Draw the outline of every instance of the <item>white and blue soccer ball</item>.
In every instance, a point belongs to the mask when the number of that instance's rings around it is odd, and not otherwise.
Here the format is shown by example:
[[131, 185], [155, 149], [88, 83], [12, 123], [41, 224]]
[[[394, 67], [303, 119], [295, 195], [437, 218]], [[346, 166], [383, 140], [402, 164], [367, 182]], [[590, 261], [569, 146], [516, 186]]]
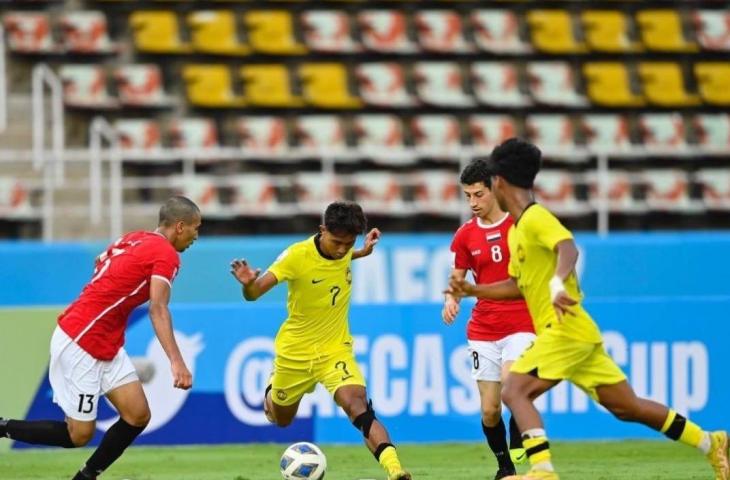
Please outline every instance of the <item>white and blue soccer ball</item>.
[[326, 458], [322, 451], [314, 444], [307, 442], [300, 442], [290, 445], [284, 452], [280, 461], [280, 470], [284, 480], [323, 480], [327, 465]]

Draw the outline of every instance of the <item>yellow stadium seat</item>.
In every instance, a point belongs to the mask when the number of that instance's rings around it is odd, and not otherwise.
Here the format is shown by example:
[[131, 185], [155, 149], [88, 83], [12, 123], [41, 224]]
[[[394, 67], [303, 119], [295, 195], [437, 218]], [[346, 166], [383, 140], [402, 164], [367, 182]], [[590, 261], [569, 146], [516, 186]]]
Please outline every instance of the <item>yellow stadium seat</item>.
[[187, 17], [187, 22], [190, 27], [193, 47], [196, 51], [213, 54], [230, 55], [245, 55], [250, 53], [250, 47], [240, 43], [237, 37], [235, 17], [233, 11], [223, 10], [215, 11], [199, 11], [191, 12]]
[[130, 15], [129, 23], [133, 33], [134, 45], [138, 51], [149, 53], [189, 53], [191, 50], [189, 45], [181, 41], [176, 13], [172, 11], [156, 10], [136, 11]]
[[726, 106], [730, 105], [730, 62], [700, 62], [694, 65], [695, 74], [699, 85], [699, 91], [701, 96], [706, 103], [714, 105]]
[[305, 105], [301, 99], [293, 95], [288, 70], [284, 64], [268, 64], [266, 65], [248, 65], [241, 68], [240, 72], [244, 85], [244, 97], [249, 104], [262, 107], [296, 107]]
[[300, 66], [299, 71], [303, 92], [304, 99], [308, 104], [324, 108], [362, 108], [362, 102], [349, 94], [347, 72], [343, 64], [335, 63], [310, 63]]
[[642, 42], [648, 49], [656, 51], [679, 52], [693, 52], [698, 50], [697, 45], [686, 40], [683, 31], [681, 18], [679, 14], [676, 10], [661, 9], [655, 10], [644, 10], [637, 13], [637, 22], [640, 28]]
[[232, 81], [228, 65], [210, 65], [193, 64], [183, 66], [183, 78], [185, 82], [189, 102], [194, 106], [215, 108], [226, 107], [240, 107], [245, 105], [245, 101], [233, 93]]
[[269, 10], [265, 11], [249, 11], [244, 14], [244, 22], [248, 30], [248, 39], [252, 48], [257, 52], [271, 54], [291, 55], [304, 54], [308, 52], [307, 48], [296, 40], [294, 32], [293, 18], [290, 12], [283, 10]]
[[584, 45], [576, 40], [573, 30], [573, 25], [571, 16], [569, 12], [564, 10], [530, 10], [527, 15], [527, 20], [530, 26], [531, 40], [534, 47], [538, 50], [548, 53], [560, 54], [565, 53], [580, 53], [586, 50]]
[[638, 70], [643, 86], [644, 95], [649, 103], [661, 106], [692, 106], [700, 103], [698, 95], [689, 94], [685, 89], [685, 86], [681, 67], [676, 63], [670, 62], [644, 62], [639, 65]]
[[591, 101], [597, 105], [614, 107], [635, 106], [640, 106], [645, 104], [642, 98], [632, 93], [631, 88], [629, 73], [625, 65], [617, 62], [590, 62], [583, 65], [583, 71], [587, 94]]
[[586, 42], [591, 50], [606, 52], [629, 52], [638, 50], [640, 47], [628, 37], [628, 30], [627, 17], [623, 12], [616, 10], [587, 10], [582, 12], [581, 16], [584, 32]]

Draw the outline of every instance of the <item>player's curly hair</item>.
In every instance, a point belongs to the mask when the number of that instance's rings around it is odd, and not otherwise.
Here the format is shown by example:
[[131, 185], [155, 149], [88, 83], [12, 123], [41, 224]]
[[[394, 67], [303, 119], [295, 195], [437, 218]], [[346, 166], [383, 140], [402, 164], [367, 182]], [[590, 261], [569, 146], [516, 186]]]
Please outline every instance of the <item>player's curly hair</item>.
[[329, 232], [337, 234], [352, 234], [357, 235], [365, 232], [367, 228], [367, 219], [360, 205], [354, 202], [340, 201], [330, 204], [326, 209], [323, 216], [323, 224]]
[[491, 187], [491, 179], [492, 173], [489, 167], [489, 162], [487, 157], [479, 157], [472, 160], [462, 171], [460, 177], [460, 183], [463, 185], [472, 185], [481, 182], [490, 189]]
[[502, 176], [506, 181], [515, 186], [527, 189], [533, 188], [534, 180], [541, 167], [541, 152], [538, 147], [531, 143], [517, 138], [511, 138], [496, 147], [491, 154], [489, 167], [494, 175]]

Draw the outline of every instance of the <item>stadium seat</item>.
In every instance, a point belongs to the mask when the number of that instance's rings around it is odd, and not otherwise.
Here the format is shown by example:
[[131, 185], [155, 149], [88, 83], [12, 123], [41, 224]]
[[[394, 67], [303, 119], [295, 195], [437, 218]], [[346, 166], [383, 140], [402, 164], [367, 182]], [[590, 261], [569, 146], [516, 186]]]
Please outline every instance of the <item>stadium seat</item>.
[[520, 38], [519, 21], [517, 16], [513, 11], [507, 10], [476, 10], [471, 13], [470, 18], [474, 33], [474, 39], [478, 47], [482, 50], [495, 53], [528, 53], [532, 48]]
[[464, 92], [463, 77], [460, 65], [455, 62], [417, 62], [414, 67], [414, 80], [419, 98], [426, 104], [439, 107], [470, 107], [475, 105], [474, 100]]
[[591, 114], [585, 115], [579, 118], [580, 127], [584, 137], [586, 146], [592, 150], [608, 152], [615, 150], [621, 150], [631, 148], [631, 141], [629, 133], [629, 126], [627, 118], [621, 115], [609, 114]]
[[461, 17], [458, 12], [451, 10], [421, 10], [414, 14], [415, 25], [418, 32], [418, 42], [422, 50], [430, 52], [447, 53], [463, 53], [472, 51], [472, 49], [464, 37]]
[[282, 55], [302, 55], [308, 52], [306, 46], [301, 44], [295, 37], [294, 20], [291, 12], [284, 10], [260, 10], [258, 11], [249, 11], [244, 14], [244, 20], [248, 33], [248, 40], [252, 48], [258, 53]]
[[48, 13], [34, 12], [10, 12], [5, 15], [3, 19], [4, 28], [7, 33], [8, 46], [10, 51], [18, 53], [50, 53], [58, 50], [58, 49], [52, 37], [50, 20]]
[[236, 124], [236, 129], [238, 136], [240, 146], [247, 152], [258, 152], [270, 154], [281, 153], [285, 152], [288, 148], [288, 138], [286, 124], [282, 117], [266, 116], [247, 116], [238, 118]]
[[642, 42], [647, 49], [655, 51], [674, 52], [693, 52], [698, 50], [697, 45], [686, 40], [683, 30], [682, 20], [678, 11], [673, 9], [653, 9], [639, 11], [636, 15], [637, 22], [640, 29], [641, 38]]
[[535, 183], [534, 188], [537, 201], [558, 215], [565, 216], [572, 216], [586, 214], [589, 210], [589, 206], [587, 202], [577, 200], [575, 193], [575, 179], [572, 174], [563, 171], [555, 170], [541, 170], [535, 179]]
[[[587, 173], [585, 177], [585, 182], [588, 188], [588, 203], [594, 210], [598, 210], [603, 207], [604, 195], [608, 204], [608, 210], [613, 213], [636, 213], [643, 212], [646, 208], [645, 203], [634, 198], [633, 191], [634, 191], [633, 180], [637, 175], [632, 172], [611, 169], [605, 173], [606, 177], [602, 178], [602, 173], [594, 171]], [[605, 195], [600, 189], [605, 188]]]
[[30, 192], [27, 186], [20, 180], [15, 178], [2, 176], [0, 179], [0, 218], [21, 218], [34, 216], [30, 198]]
[[489, 151], [506, 140], [517, 136], [517, 129], [513, 117], [505, 115], [471, 115], [468, 120], [471, 142], [473, 146], [482, 148]]
[[694, 65], [695, 76], [698, 82], [698, 89], [704, 102], [711, 105], [724, 106], [730, 106], [730, 62], [699, 62]]
[[110, 41], [107, 23], [107, 19], [103, 12], [97, 11], [74, 11], [63, 14], [60, 18], [60, 23], [62, 34], [62, 41], [63, 47], [66, 52], [77, 54], [103, 54], [114, 53], [118, 50], [118, 46]]
[[109, 94], [107, 86], [107, 78], [105, 70], [101, 66], [88, 65], [64, 64], [60, 67], [59, 74], [63, 85], [64, 101], [66, 105], [78, 108], [105, 109], [110, 109], [118, 107], [118, 102], [113, 98]]
[[162, 147], [160, 126], [156, 121], [147, 119], [119, 119], [114, 124], [115, 129], [118, 134], [121, 148], [126, 149], [144, 150], [147, 151], [158, 149]]
[[401, 187], [396, 176], [393, 173], [384, 171], [359, 171], [352, 179], [355, 195], [355, 199], [362, 207], [366, 212], [374, 214], [406, 214], [405, 203], [402, 199], [402, 194]]
[[413, 106], [415, 102], [406, 85], [406, 75], [401, 65], [394, 63], [364, 63], [357, 66], [355, 71], [360, 98], [367, 104], [374, 106], [387, 107], [406, 107]]
[[595, 105], [609, 107], [632, 107], [645, 105], [642, 96], [635, 95], [632, 91], [629, 72], [624, 64], [616, 62], [588, 62], [583, 65], [583, 72], [587, 95]]
[[322, 151], [335, 150], [341, 150], [347, 148], [345, 130], [340, 117], [333, 115], [301, 115], [296, 118], [294, 124], [295, 137], [299, 146], [314, 149], [321, 149]]
[[164, 54], [175, 53], [188, 53], [192, 51], [190, 45], [181, 41], [177, 16], [175, 12], [162, 10], [147, 10], [145, 11], [135, 11], [130, 15], [129, 24], [133, 32], [133, 40], [136, 50], [140, 52]]
[[432, 215], [457, 215], [460, 211], [462, 207], [461, 198], [461, 190], [456, 172], [445, 170], [424, 170], [419, 172], [416, 176], [415, 194], [416, 208], [419, 212]]
[[689, 193], [689, 181], [687, 173], [683, 170], [671, 169], [651, 169], [642, 171], [642, 178], [646, 188], [646, 204], [650, 210], [658, 211], [688, 212], [697, 210], [699, 206], [696, 202], [691, 199]]
[[353, 41], [349, 18], [347, 14], [343, 11], [331, 10], [312, 10], [301, 13], [301, 19], [305, 41], [310, 50], [317, 52], [327, 53], [331, 52], [338, 53], [352, 53], [361, 50], [360, 46]]
[[187, 21], [191, 34], [192, 47], [196, 52], [220, 55], [244, 56], [250, 53], [250, 48], [239, 41], [237, 34], [236, 20], [234, 12], [229, 10], [199, 10], [188, 14]]
[[624, 12], [617, 10], [586, 10], [581, 13], [581, 17], [586, 44], [591, 50], [599, 52], [617, 53], [634, 52], [642, 48], [629, 38], [629, 28], [628, 19]]
[[183, 79], [185, 83], [188, 101], [194, 106], [214, 108], [239, 107], [245, 105], [244, 99], [234, 94], [233, 90], [231, 74], [227, 65], [217, 64], [188, 64], [183, 67]]
[[730, 210], [730, 172], [726, 169], [714, 168], [712, 169], [704, 169], [697, 172], [696, 177], [702, 189], [702, 201], [706, 209], [715, 210]]
[[138, 107], [163, 107], [172, 105], [172, 99], [165, 94], [162, 75], [159, 67], [154, 64], [148, 64], [144, 65], [125, 65], [117, 68], [114, 74], [117, 84], [118, 95], [120, 102], [123, 106]]
[[170, 125], [170, 133], [172, 145], [177, 148], [196, 149], [216, 148], [219, 146], [218, 137], [218, 131], [215, 123], [212, 119], [198, 118], [177, 118], [172, 121]]
[[369, 10], [358, 13], [357, 19], [361, 32], [362, 43], [365, 48], [372, 51], [386, 53], [412, 53], [418, 50], [417, 46], [411, 42], [408, 36], [408, 28], [406, 16], [403, 12], [392, 10]]
[[647, 148], [673, 149], [686, 147], [684, 123], [681, 114], [677, 113], [663, 113], [661, 114], [641, 114], [639, 117], [639, 129], [643, 145]]
[[325, 209], [328, 204], [335, 200], [343, 197], [343, 188], [334, 175], [328, 175], [321, 172], [299, 172], [294, 179], [294, 187], [296, 196], [297, 206], [303, 213], [318, 215]]
[[394, 115], [376, 114], [371, 114], [367, 115], [359, 115], [355, 116], [353, 121], [356, 144], [361, 148], [368, 148], [383, 149], [403, 147], [404, 143], [403, 125], [399, 117]]
[[267, 216], [286, 213], [281, 208], [277, 195], [277, 189], [269, 175], [261, 173], [247, 173], [230, 178], [230, 182], [229, 186], [233, 188], [234, 192], [234, 207], [237, 214], [245, 216]]
[[321, 108], [333, 108], [337, 109], [362, 108], [362, 102], [357, 97], [353, 97], [349, 91], [348, 73], [343, 64], [337, 63], [306, 63], [299, 66], [299, 76], [302, 87], [302, 95], [305, 102], [310, 105]]
[[452, 115], [439, 115], [434, 114], [415, 116], [411, 121], [411, 127], [414, 144], [418, 148], [437, 150], [442, 149], [458, 149], [461, 144], [461, 135], [460, 126], [458, 118]]
[[730, 150], [730, 115], [726, 114], [699, 114], [694, 116], [693, 120], [693, 124], [697, 141], [700, 146], [724, 150]]
[[577, 92], [573, 71], [570, 65], [566, 62], [530, 62], [527, 66], [527, 71], [529, 82], [529, 90], [536, 103], [553, 106], [559, 106], [580, 107], [588, 104], [585, 98]]
[[471, 66], [470, 74], [473, 92], [479, 103], [497, 107], [521, 107], [531, 105], [533, 101], [520, 90], [519, 72], [514, 64], [506, 62], [474, 62]]
[[210, 217], [220, 217], [222, 210], [218, 189], [212, 176], [196, 174], [197, 175], [180, 175], [171, 177], [171, 183], [176, 186], [176, 192], [192, 200], [200, 209], [203, 216]]
[[698, 95], [688, 93], [685, 88], [685, 84], [682, 71], [679, 64], [672, 62], [641, 62], [638, 67], [638, 71], [642, 83], [644, 96], [650, 104], [666, 107], [676, 107], [693, 106], [700, 103]]
[[713, 51], [730, 51], [730, 10], [699, 10], [694, 12], [693, 17], [697, 34], [696, 34], [698, 42], [703, 49]]
[[566, 54], [581, 53], [586, 51], [585, 46], [576, 39], [573, 29], [573, 21], [570, 13], [566, 10], [549, 10], [535, 9], [528, 11], [526, 19], [530, 27], [531, 40], [533, 47], [542, 52], [553, 54]]
[[534, 143], [541, 146], [541, 148], [568, 149], [575, 147], [574, 132], [571, 117], [563, 114], [533, 114], [527, 116], [525, 122], [526, 133], [529, 139]]
[[244, 87], [244, 101], [253, 106], [266, 107], [298, 107], [304, 105], [302, 99], [294, 95], [291, 86], [290, 73], [285, 64], [252, 64], [241, 67], [240, 74]]

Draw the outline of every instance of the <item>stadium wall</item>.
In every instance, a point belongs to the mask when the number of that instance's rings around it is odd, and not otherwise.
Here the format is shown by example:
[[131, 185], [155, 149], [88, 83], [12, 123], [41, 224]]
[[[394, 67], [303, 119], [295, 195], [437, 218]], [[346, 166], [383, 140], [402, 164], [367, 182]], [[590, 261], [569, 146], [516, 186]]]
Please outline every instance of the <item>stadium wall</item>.
[[[164, 354], [155, 340], [145, 308], [135, 311], [128, 330], [127, 351], [134, 357], [144, 357], [155, 366], [155, 374], [147, 385], [154, 419], [140, 443], [163, 444], [312, 440], [320, 442], [361, 442], [322, 388], [304, 399], [298, 420], [287, 430], [266, 425], [259, 405], [270, 369], [274, 334], [285, 313], [282, 288], [268, 300], [244, 305], [235, 281], [228, 277], [228, 263], [232, 257], [244, 257], [261, 266], [267, 265], [294, 238], [256, 238], [202, 240], [183, 255], [184, 267], [175, 284], [172, 309], [180, 345], [194, 370], [195, 386], [191, 392], [173, 391]], [[726, 340], [729, 336], [730, 289], [724, 276], [730, 266], [730, 234], [699, 234], [614, 235], [605, 239], [583, 234], [577, 238], [583, 253], [580, 267], [589, 310], [602, 326], [607, 347], [639, 393], [669, 404], [711, 428], [719, 427], [730, 399], [730, 389], [724, 380]], [[374, 257], [354, 263], [355, 301], [350, 313], [358, 360], [363, 368], [379, 417], [384, 419], [397, 441], [480, 440], [478, 395], [469, 374], [470, 358], [465, 352], [464, 328], [469, 308], [464, 308], [457, 325], [448, 328], [440, 321], [440, 293], [450, 262], [446, 235], [386, 236]], [[89, 277], [93, 256], [104, 246], [97, 244], [1, 243], [0, 258], [3, 262], [0, 319], [0, 353], [5, 367], [0, 372], [1, 384], [18, 386], [0, 398], [0, 411], [30, 418], [61, 418], [61, 411], [52, 404], [45, 368], [49, 336], [58, 308], [41, 307], [70, 301]], [[553, 437], [566, 439], [658, 437], [648, 429], [615, 421], [577, 389], [563, 384], [538, 402]], [[100, 432], [115, 422], [113, 412], [107, 404], [100, 407]]]

